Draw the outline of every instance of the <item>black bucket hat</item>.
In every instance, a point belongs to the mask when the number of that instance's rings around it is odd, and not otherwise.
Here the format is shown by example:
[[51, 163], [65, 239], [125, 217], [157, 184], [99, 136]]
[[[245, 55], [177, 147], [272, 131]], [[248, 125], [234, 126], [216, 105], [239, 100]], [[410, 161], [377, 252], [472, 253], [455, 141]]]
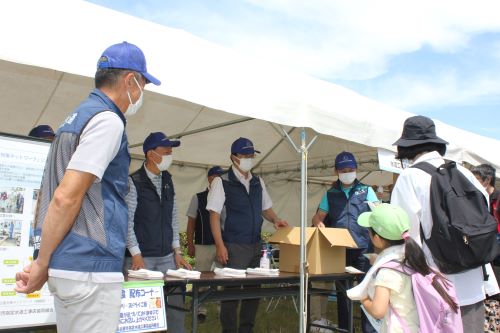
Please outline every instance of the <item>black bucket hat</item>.
[[426, 143], [448, 144], [448, 142], [440, 138], [436, 135], [435, 126], [434, 122], [430, 118], [423, 116], [413, 116], [405, 120], [402, 135], [393, 145], [404, 147], [409, 147]]

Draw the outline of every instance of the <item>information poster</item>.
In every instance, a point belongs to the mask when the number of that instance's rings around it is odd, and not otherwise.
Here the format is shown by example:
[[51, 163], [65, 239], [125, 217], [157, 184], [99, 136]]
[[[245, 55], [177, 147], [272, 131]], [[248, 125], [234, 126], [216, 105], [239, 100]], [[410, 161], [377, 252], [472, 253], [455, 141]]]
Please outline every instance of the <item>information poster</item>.
[[25, 327], [51, 324], [55, 323], [55, 315], [53, 305], [53, 299], [46, 286], [39, 292], [27, 295], [14, 292], [16, 272], [21, 271], [32, 259], [33, 250], [31, 236], [33, 232], [33, 219], [44, 167], [50, 145], [50, 143], [23, 138], [0, 134], [0, 319], [0, 328]]
[[380, 148], [378, 148], [378, 152], [379, 168], [382, 170], [391, 172], [399, 174], [403, 171], [403, 169], [408, 167], [408, 163], [402, 166], [402, 162], [399, 160], [395, 158], [396, 154], [395, 152]]
[[122, 292], [122, 302], [119, 321], [118, 332], [148, 332], [152, 331], [167, 330], [167, 324], [163, 288], [164, 282], [161, 280], [153, 280], [149, 281], [133, 281], [125, 282]]

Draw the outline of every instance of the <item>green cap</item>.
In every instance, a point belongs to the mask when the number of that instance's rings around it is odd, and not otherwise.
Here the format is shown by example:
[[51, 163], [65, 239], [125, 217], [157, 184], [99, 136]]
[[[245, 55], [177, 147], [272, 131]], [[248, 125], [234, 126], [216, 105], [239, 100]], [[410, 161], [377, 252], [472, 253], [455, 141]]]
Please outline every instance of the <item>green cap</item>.
[[357, 221], [359, 225], [366, 227], [370, 227], [379, 235], [388, 240], [399, 240], [403, 239], [402, 234], [409, 230], [409, 218], [406, 212], [401, 207], [389, 204], [383, 203], [373, 207], [371, 212], [367, 212], [363, 213], [359, 216]]

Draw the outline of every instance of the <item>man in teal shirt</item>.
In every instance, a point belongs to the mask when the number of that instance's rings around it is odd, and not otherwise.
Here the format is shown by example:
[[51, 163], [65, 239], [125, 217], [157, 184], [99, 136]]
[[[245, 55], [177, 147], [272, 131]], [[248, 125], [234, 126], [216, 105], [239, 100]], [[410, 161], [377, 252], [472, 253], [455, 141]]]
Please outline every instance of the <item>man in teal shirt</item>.
[[[322, 199], [317, 212], [312, 220], [313, 225], [319, 227], [347, 228], [359, 248], [346, 250], [346, 266], [352, 266], [366, 273], [370, 267], [369, 261], [363, 254], [372, 252], [371, 243], [367, 228], [361, 226], [357, 223], [357, 219], [360, 214], [370, 210], [367, 202], [377, 202], [378, 198], [371, 187], [360, 182], [357, 178], [357, 163], [353, 154], [349, 152], [342, 152], [335, 158], [335, 174], [339, 178], [325, 194]], [[326, 316], [326, 307], [327, 301], [326, 296], [318, 296], [311, 299], [311, 320], [315, 323], [326, 326], [330, 326]], [[337, 293], [339, 328], [347, 329], [348, 323], [349, 310], [345, 293]], [[362, 317], [362, 329], [364, 333], [375, 331], [363, 314]], [[337, 289], [344, 290], [345, 286], [337, 282]], [[323, 287], [332, 288], [331, 284]]]

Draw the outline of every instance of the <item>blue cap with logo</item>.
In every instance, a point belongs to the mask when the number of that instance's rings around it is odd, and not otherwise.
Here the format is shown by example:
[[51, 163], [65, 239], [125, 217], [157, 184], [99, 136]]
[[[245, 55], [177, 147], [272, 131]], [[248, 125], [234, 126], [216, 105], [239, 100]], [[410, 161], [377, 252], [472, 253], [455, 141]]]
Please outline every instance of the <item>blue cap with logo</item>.
[[355, 158], [353, 154], [349, 152], [343, 151], [336, 156], [335, 161], [335, 167], [337, 170], [347, 168], [357, 169], [357, 163]]
[[52, 138], [56, 135], [50, 125], [40, 125], [35, 127], [29, 132], [28, 136], [42, 138]]
[[162, 147], [176, 147], [180, 146], [180, 141], [174, 140], [170, 140], [164, 133], [160, 132], [153, 132], [149, 134], [149, 135], [145, 140], [143, 144], [143, 152], [146, 153], [150, 150], [154, 149], [161, 146]]
[[98, 69], [110, 68], [119, 69], [126, 69], [138, 72], [142, 74], [146, 78], [147, 82], [150, 82], [156, 85], [162, 84], [159, 80], [147, 72], [146, 61], [144, 54], [136, 45], [124, 41], [124, 42], [110, 46], [103, 53], [99, 59], [97, 65]]
[[256, 153], [260, 153], [260, 151], [255, 150], [252, 141], [246, 138], [240, 137], [232, 143], [231, 148], [231, 154], [240, 154], [247, 155]]
[[208, 171], [207, 177], [213, 176], [214, 175], [218, 175], [218, 176], [222, 175], [225, 171], [219, 166], [215, 166], [211, 168]]

